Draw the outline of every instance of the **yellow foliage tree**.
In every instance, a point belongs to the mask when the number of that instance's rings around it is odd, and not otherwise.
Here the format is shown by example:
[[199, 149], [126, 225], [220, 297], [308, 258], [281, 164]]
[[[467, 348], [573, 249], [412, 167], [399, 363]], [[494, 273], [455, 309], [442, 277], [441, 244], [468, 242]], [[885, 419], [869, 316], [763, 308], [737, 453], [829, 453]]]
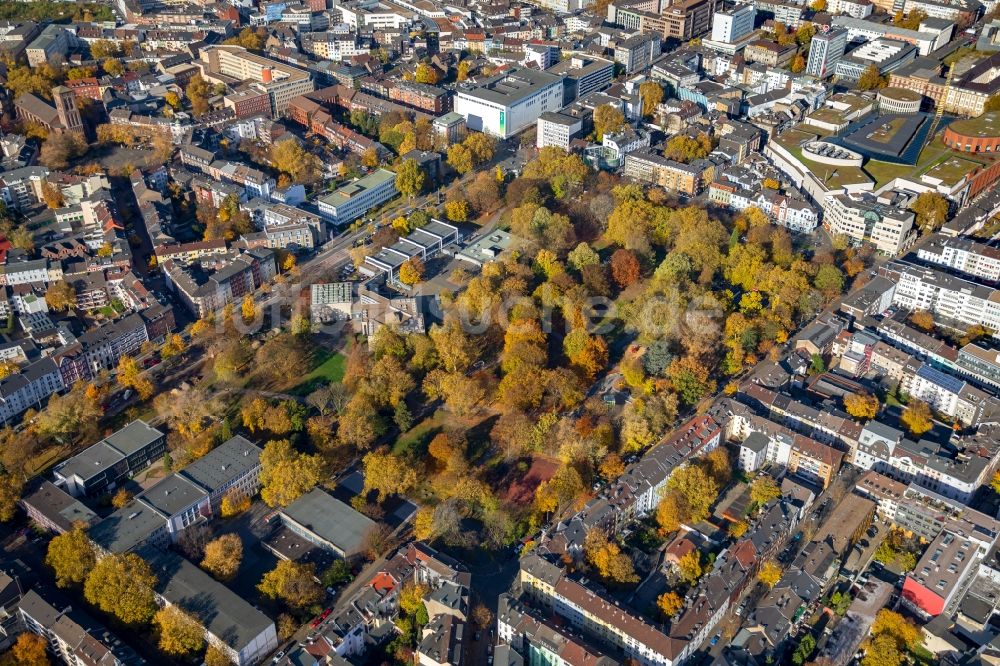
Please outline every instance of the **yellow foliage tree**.
[[200, 651], [205, 643], [205, 633], [204, 629], [197, 620], [176, 606], [171, 605], [163, 608], [156, 612], [153, 621], [159, 630], [160, 636], [159, 647], [168, 654], [175, 655], [191, 654]]
[[657, 599], [657, 606], [666, 618], [673, 618], [683, 607], [683, 599], [675, 592], [669, 591], [660, 595]]
[[767, 561], [762, 565], [758, 575], [759, 580], [770, 588], [773, 588], [780, 580], [783, 572], [781, 567], [775, 561]]
[[219, 580], [226, 581], [233, 579], [239, 570], [243, 554], [243, 545], [239, 536], [235, 534], [225, 534], [205, 544], [204, 557], [200, 566]]
[[931, 409], [927, 403], [919, 400], [912, 400], [903, 412], [900, 418], [901, 422], [911, 435], [915, 436], [919, 436], [931, 430], [933, 426], [933, 419]]
[[844, 407], [848, 414], [855, 418], [869, 420], [875, 418], [880, 407], [880, 403], [877, 397], [871, 394], [865, 393], [853, 393], [844, 395], [843, 401]]

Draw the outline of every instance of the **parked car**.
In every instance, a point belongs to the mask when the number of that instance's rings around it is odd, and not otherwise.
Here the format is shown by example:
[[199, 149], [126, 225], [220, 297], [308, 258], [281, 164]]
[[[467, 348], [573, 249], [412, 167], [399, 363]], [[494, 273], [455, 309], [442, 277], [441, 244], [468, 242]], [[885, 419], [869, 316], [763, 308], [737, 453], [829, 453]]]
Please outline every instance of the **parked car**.
[[721, 637], [721, 634], [717, 634], [711, 639], [710, 644], [711, 646], [715, 646], [719, 641]]

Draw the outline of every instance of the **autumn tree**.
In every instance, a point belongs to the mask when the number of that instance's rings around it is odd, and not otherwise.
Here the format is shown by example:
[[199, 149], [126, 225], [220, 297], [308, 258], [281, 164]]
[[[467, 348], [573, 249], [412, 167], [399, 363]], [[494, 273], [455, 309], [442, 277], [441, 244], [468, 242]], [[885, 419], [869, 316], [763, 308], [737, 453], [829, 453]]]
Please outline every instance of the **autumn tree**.
[[205, 666], [232, 666], [232, 661], [221, 649], [214, 645], [210, 644], [206, 652], [204, 659]]
[[322, 600], [323, 596], [323, 589], [315, 580], [315, 564], [304, 564], [286, 560], [280, 560], [275, 568], [265, 574], [257, 588], [267, 598], [282, 600], [292, 608], [303, 609]]
[[759, 506], [763, 506], [775, 499], [781, 496], [781, 491], [776, 481], [770, 476], [765, 474], [756, 478], [751, 485], [750, 492], [750, 498], [753, 503]]
[[200, 566], [217, 579], [223, 581], [232, 580], [238, 571], [242, 560], [243, 552], [243, 545], [239, 535], [230, 533], [222, 535], [206, 544], [204, 550], [204, 557]]
[[461, 175], [468, 173], [473, 169], [473, 157], [471, 152], [465, 145], [455, 143], [449, 147], [447, 153], [447, 162], [455, 171]]
[[46, 303], [50, 309], [57, 311], [67, 311], [75, 308], [77, 301], [77, 295], [75, 290], [69, 282], [64, 280], [51, 282], [44, 295]]
[[127, 355], [123, 355], [119, 362], [117, 370], [117, 381], [123, 387], [134, 390], [141, 400], [147, 400], [152, 396], [155, 390], [152, 382], [147, 376], [143, 375], [141, 369], [136, 361], [133, 357]]
[[704, 571], [701, 564], [701, 553], [696, 549], [682, 556], [677, 563], [678, 573], [682, 581], [690, 585], [694, 585], [702, 575]]
[[260, 474], [261, 496], [265, 503], [272, 507], [286, 506], [303, 494], [314, 488], [322, 477], [323, 463], [319, 455], [302, 453], [294, 450], [287, 439], [268, 441], [261, 454], [261, 470]]
[[880, 403], [877, 397], [871, 394], [862, 392], [845, 394], [843, 401], [844, 407], [848, 414], [855, 418], [869, 420], [875, 418], [880, 407]]
[[616, 283], [623, 289], [637, 282], [640, 276], [640, 266], [637, 257], [632, 251], [622, 248], [614, 252], [611, 258], [611, 270], [612, 276]]
[[80, 526], [76, 526], [72, 529], [56, 536], [50, 541], [45, 560], [46, 564], [53, 569], [57, 585], [63, 588], [83, 583], [96, 562], [96, 555], [92, 544], [84, 530]]
[[930, 332], [934, 331], [935, 327], [934, 317], [932, 313], [926, 310], [916, 310], [909, 315], [909, 322], [916, 327], [925, 332]]
[[48, 666], [51, 662], [48, 657], [47, 652], [47, 641], [37, 634], [30, 632], [25, 632], [20, 634], [11, 649], [11, 653], [15, 660], [16, 666]]
[[884, 608], [879, 610], [870, 630], [873, 636], [887, 635], [892, 637], [896, 642], [899, 648], [911, 651], [918, 649], [923, 643], [923, 636], [921, 630], [913, 623], [897, 612]]
[[39, 154], [39, 162], [50, 169], [62, 170], [68, 167], [70, 161], [83, 155], [86, 151], [87, 146], [85, 141], [78, 132], [51, 133], [43, 144]]
[[911, 400], [900, 416], [900, 421], [911, 435], [917, 437], [929, 431], [933, 428], [933, 417], [930, 406], [925, 402], [918, 400]]
[[109, 554], [100, 559], [91, 570], [86, 579], [84, 586], [84, 595], [87, 601], [126, 624], [133, 625], [145, 624], [151, 619], [156, 609], [154, 589], [156, 578], [148, 564], [135, 553]]
[[289, 176], [294, 183], [313, 184], [321, 178], [322, 172], [322, 163], [317, 156], [309, 152], [294, 138], [273, 143], [270, 152], [270, 159], [275, 168]]
[[640, 85], [639, 91], [642, 102], [643, 115], [647, 117], [653, 116], [658, 106], [663, 101], [664, 93], [662, 86], [655, 81], [649, 80]]
[[664, 149], [664, 157], [686, 164], [708, 156], [712, 149], [711, 139], [703, 132], [699, 132], [696, 138], [681, 134], [675, 136], [668, 141]]
[[604, 104], [599, 106], [594, 110], [593, 117], [594, 131], [597, 142], [601, 142], [604, 136], [609, 134], [613, 134], [622, 130], [625, 125], [625, 117], [621, 110], [610, 104]]
[[415, 486], [417, 481], [416, 471], [407, 466], [401, 459], [386, 450], [369, 452], [363, 457], [364, 475], [364, 493], [374, 490], [378, 491], [378, 501], [382, 503], [390, 494], [402, 495]]
[[657, 599], [657, 606], [666, 618], [671, 618], [677, 615], [683, 608], [683, 599], [675, 591], [669, 591], [660, 595]]
[[438, 71], [431, 65], [424, 63], [420, 63], [416, 68], [414, 75], [414, 80], [418, 83], [433, 85], [438, 82]]
[[250, 508], [251, 504], [251, 499], [245, 492], [233, 487], [224, 495], [220, 504], [220, 511], [221, 517], [226, 518], [232, 517], [241, 514]]
[[935, 231], [943, 225], [947, 218], [949, 207], [948, 200], [938, 192], [928, 190], [918, 195], [910, 205], [910, 209], [915, 213], [918, 226], [928, 231]]
[[418, 284], [423, 281], [424, 271], [424, 265], [419, 257], [414, 256], [403, 262], [398, 269], [399, 279], [404, 285], [412, 286]]
[[133, 500], [133, 494], [122, 486], [113, 496], [111, 500], [112, 506], [117, 509], [121, 509]]
[[197, 620], [176, 606], [170, 605], [162, 608], [156, 612], [153, 618], [153, 622], [160, 634], [159, 647], [168, 654], [175, 655], [183, 655], [195, 653], [202, 649], [205, 643], [205, 630]]
[[879, 89], [884, 87], [888, 84], [886, 78], [881, 75], [878, 67], [873, 63], [868, 65], [862, 73], [856, 85], [859, 90], [865, 91]]
[[203, 115], [209, 111], [209, 102], [212, 92], [211, 85], [199, 74], [195, 74], [188, 82], [185, 94], [191, 104], [193, 115], [198, 116]]
[[602, 579], [619, 584], [638, 582], [639, 578], [635, 572], [633, 563], [626, 553], [622, 553], [617, 543], [610, 541], [605, 533], [600, 529], [595, 528], [590, 530], [585, 537], [584, 554], [587, 561], [595, 569]]
[[402, 161], [396, 170], [396, 186], [400, 193], [404, 196], [410, 197], [418, 195], [423, 189], [426, 179], [426, 175], [424, 171], [414, 159], [407, 159]]
[[769, 588], [773, 588], [781, 579], [783, 571], [779, 564], [773, 561], [767, 561], [762, 565], [758, 575], [759, 580]]
[[790, 69], [792, 73], [800, 73], [805, 70], [807, 63], [805, 57], [800, 53], [796, 53], [792, 60], [790, 64]]

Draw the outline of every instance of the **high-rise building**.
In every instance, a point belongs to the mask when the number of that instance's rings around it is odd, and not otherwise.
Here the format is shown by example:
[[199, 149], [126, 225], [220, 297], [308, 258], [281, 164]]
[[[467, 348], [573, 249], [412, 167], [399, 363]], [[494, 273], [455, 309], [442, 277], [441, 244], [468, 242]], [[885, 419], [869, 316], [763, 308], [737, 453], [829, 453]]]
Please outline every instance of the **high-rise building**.
[[716, 42], [735, 43], [752, 32], [754, 28], [756, 10], [753, 4], [744, 4], [730, 10], [716, 12], [713, 17], [712, 28], [712, 41]]
[[832, 74], [836, 65], [840, 61], [844, 54], [847, 42], [848, 33], [845, 29], [834, 28], [814, 35], [812, 39], [806, 71], [810, 75], [820, 78], [824, 78]]

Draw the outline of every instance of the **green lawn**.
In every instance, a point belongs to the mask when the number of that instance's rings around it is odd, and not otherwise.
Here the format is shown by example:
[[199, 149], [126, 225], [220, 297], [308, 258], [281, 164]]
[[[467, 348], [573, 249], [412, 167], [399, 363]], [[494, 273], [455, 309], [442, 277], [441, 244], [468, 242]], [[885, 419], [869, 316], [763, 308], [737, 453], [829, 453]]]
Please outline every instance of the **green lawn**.
[[430, 441], [435, 435], [442, 431], [445, 420], [445, 415], [439, 411], [417, 424], [408, 431], [400, 435], [392, 447], [392, 454], [406, 458], [417, 459], [423, 456]]
[[305, 395], [313, 391], [321, 384], [334, 383], [342, 381], [345, 369], [346, 358], [341, 352], [320, 352], [315, 356], [318, 363], [309, 373], [304, 376], [302, 381], [289, 392], [296, 395]]

